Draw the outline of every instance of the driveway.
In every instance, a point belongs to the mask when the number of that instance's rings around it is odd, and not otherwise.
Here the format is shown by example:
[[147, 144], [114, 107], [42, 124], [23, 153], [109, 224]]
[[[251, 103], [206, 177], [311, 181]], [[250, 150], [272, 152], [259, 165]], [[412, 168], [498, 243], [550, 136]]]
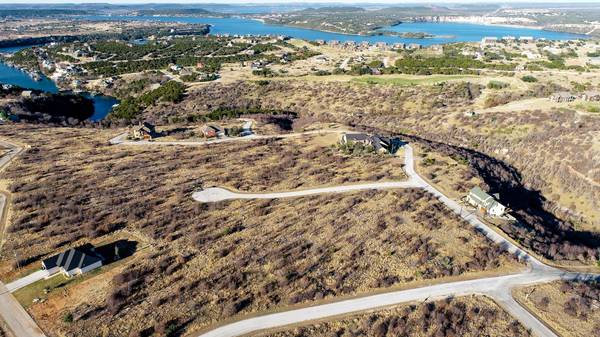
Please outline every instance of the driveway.
[[[600, 274], [569, 273], [546, 265], [488, 226], [474, 214], [464, 211], [460, 204], [446, 196], [418, 175], [414, 168], [413, 148], [406, 144], [404, 169], [409, 178], [405, 181], [357, 184], [281, 192], [251, 193], [234, 192], [223, 188], [214, 187], [195, 192], [192, 196], [196, 201], [207, 203], [233, 199], [265, 199], [297, 197], [329, 193], [340, 193], [371, 189], [409, 188], [422, 188], [433, 194], [450, 209], [491, 240], [521, 260], [528, 263], [529, 269], [523, 273], [474, 280], [446, 283], [425, 287], [387, 293], [342, 301], [245, 319], [225, 325], [200, 335], [200, 337], [237, 336], [267, 329], [332, 317], [414, 301], [433, 300], [456, 296], [475, 294], [489, 296], [537, 336], [557, 337], [554, 332], [515, 301], [511, 293], [514, 287], [522, 286], [559, 280], [600, 280]], [[201, 145], [229, 141], [266, 138], [283, 138], [315, 133], [334, 132], [346, 132], [348, 131], [326, 130], [284, 135], [231, 138], [200, 142], [164, 142], [163, 145]], [[124, 136], [120, 136], [110, 141], [114, 144], [143, 145], [157, 145], [161, 142], [123, 142]]]
[[419, 176], [414, 169], [413, 148], [406, 144], [404, 170], [409, 177], [407, 181], [362, 184], [319, 188], [296, 191], [269, 193], [240, 193], [218, 188], [209, 188], [195, 193], [191, 196], [199, 202], [212, 202], [231, 199], [263, 199], [295, 197], [326, 193], [340, 193], [368, 189], [405, 188], [413, 187], [422, 188], [436, 196], [440, 201], [491, 240], [529, 265], [529, 270], [523, 273], [490, 278], [448, 283], [413, 289], [393, 292], [333, 303], [251, 318], [232, 323], [200, 335], [200, 337], [237, 336], [265, 329], [273, 328], [378, 308], [418, 300], [432, 300], [455, 296], [474, 294], [491, 296], [502, 307], [537, 336], [557, 337], [552, 331], [513, 299], [511, 292], [514, 287], [547, 282], [562, 279], [600, 279], [600, 275], [588, 274], [568, 273], [546, 265], [485, 224], [474, 214], [464, 211], [461, 205], [446, 196]]
[[47, 270], [39, 270], [24, 277], [7, 284], [6, 283], [6, 287], [8, 291], [13, 292], [19, 289], [36, 282], [44, 279], [49, 276]]
[[[343, 193], [355, 191], [375, 189], [417, 188], [422, 187], [421, 183], [414, 179], [412, 175], [409, 175], [409, 179], [404, 181], [378, 182], [317, 188], [311, 189], [280, 192], [254, 193], [235, 192], [222, 188], [216, 187], [203, 189], [192, 194], [192, 198], [197, 201], [207, 203], [235, 199], [272, 199], [298, 197], [321, 194], [334, 193]], [[406, 146], [405, 151], [405, 167], [410, 165], [410, 170], [415, 171], [412, 167], [413, 163], [413, 157], [412, 148]]]

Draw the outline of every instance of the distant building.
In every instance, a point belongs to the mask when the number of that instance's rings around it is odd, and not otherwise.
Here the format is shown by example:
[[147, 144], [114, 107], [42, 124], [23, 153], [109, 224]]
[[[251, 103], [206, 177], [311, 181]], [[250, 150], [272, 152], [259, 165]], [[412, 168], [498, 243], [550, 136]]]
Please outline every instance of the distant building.
[[498, 38], [496, 37], [483, 37], [481, 41], [481, 46], [484, 47], [488, 45], [492, 45], [498, 42]]
[[516, 38], [515, 36], [503, 36], [502, 39], [504, 41], [509, 42], [513, 42], [517, 39]]
[[202, 128], [202, 132], [204, 136], [204, 137], [209, 138], [221, 137], [225, 136], [225, 131], [219, 127], [214, 125], [207, 125]]
[[154, 125], [151, 124], [147, 122], [143, 122], [138, 125], [139, 126], [133, 127], [130, 131], [130, 137], [135, 140], [149, 140], [154, 138], [157, 134]]
[[476, 207], [481, 211], [493, 216], [501, 216], [505, 213], [506, 207], [501, 204], [492, 196], [483, 191], [480, 187], [476, 186], [469, 193], [466, 198], [467, 202], [472, 205]]
[[415, 50], [420, 49], [423, 47], [419, 44], [413, 43], [411, 43], [406, 46], [406, 49], [411, 50]]
[[542, 56], [539, 53], [530, 51], [524, 51], [523, 54], [527, 59], [538, 59]]
[[371, 135], [360, 133], [353, 133], [347, 134], [345, 133], [341, 136], [340, 143], [346, 145], [344, 144], [360, 143], [366, 146], [372, 146], [375, 151], [381, 153], [395, 153], [402, 144], [402, 142], [397, 138], [392, 138], [381, 136], [375, 135]]
[[103, 262], [103, 258], [95, 252], [94, 247], [90, 245], [85, 245], [79, 247], [73, 248], [43, 260], [42, 265], [43, 269], [47, 271], [49, 276], [60, 272], [69, 277], [87, 272], [93, 270], [102, 266]]
[[564, 92], [557, 92], [550, 96], [550, 100], [557, 103], [570, 102], [574, 101], [576, 98], [572, 93], [566, 92], [562, 91]]
[[531, 36], [521, 36], [520, 38], [519, 36], [519, 41], [526, 43], [529, 43], [534, 42], [534, 38]]
[[394, 43], [392, 47], [393, 49], [397, 50], [401, 50], [405, 49], [405, 43]]
[[33, 94], [31, 90], [25, 90], [21, 92], [21, 96], [27, 98], [31, 98]]

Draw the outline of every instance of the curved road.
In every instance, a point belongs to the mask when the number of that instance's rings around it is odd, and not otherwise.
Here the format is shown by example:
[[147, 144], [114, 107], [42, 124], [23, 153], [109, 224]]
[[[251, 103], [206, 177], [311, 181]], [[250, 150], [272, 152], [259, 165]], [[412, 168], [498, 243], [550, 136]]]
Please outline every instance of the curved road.
[[[357, 184], [292, 191], [264, 193], [240, 193], [217, 187], [209, 188], [193, 193], [192, 197], [197, 201], [207, 203], [235, 199], [267, 199], [297, 197], [328, 193], [340, 193], [370, 189], [415, 188], [423, 188], [437, 197], [440, 201], [491, 240], [521, 260], [528, 263], [528, 270], [522, 273], [464, 281], [445, 283], [436, 285], [369, 296], [271, 314], [245, 319], [225, 325], [199, 335], [199, 337], [238, 336], [262, 330], [368, 310], [419, 300], [433, 300], [455, 296], [475, 294], [486, 295], [492, 298], [502, 307], [538, 336], [557, 337], [555, 333], [513, 299], [511, 292], [515, 287], [560, 280], [600, 280], [600, 274], [590, 274], [566, 272], [546, 265], [492, 229], [479, 219], [475, 214], [463, 211], [462, 206], [442, 193], [417, 174], [414, 168], [413, 148], [406, 144], [404, 169], [410, 179], [403, 181]], [[133, 142], [125, 141], [122, 135], [110, 141], [114, 144], [145, 145], [200, 145], [240, 140], [280, 137], [282, 136], [253, 136], [237, 138], [229, 138], [200, 142]], [[283, 135], [289, 137], [313, 133], [321, 133], [325, 131], [314, 131], [305, 133]]]

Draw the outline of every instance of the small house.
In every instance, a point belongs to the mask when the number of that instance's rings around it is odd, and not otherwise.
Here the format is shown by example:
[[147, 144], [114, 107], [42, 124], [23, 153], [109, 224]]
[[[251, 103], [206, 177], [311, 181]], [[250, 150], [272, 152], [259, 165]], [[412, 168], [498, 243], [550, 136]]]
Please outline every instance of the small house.
[[493, 216], [502, 216], [507, 208], [498, 202], [494, 197], [483, 191], [480, 187], [476, 186], [469, 193], [466, 198], [467, 202], [475, 207], [479, 210]]
[[570, 102], [574, 101], [576, 98], [575, 96], [568, 92], [557, 92], [550, 96], [550, 100], [557, 103]]
[[480, 44], [481, 44], [482, 47], [484, 47], [488, 45], [492, 45], [498, 42], [498, 38], [496, 37], [483, 37]]
[[357, 143], [361, 143], [365, 145], [371, 145], [371, 136], [370, 136], [366, 134], [358, 133], [348, 134], [344, 133], [341, 138], [340, 143], [342, 144]]
[[204, 136], [204, 137], [209, 138], [221, 137], [225, 136], [225, 131], [219, 127], [214, 125], [207, 125], [202, 128], [202, 132]]
[[88, 244], [80, 247], [72, 248], [59, 254], [47, 258], [42, 261], [42, 268], [48, 272], [48, 277], [59, 272], [68, 277], [81, 274], [93, 270], [102, 266], [103, 262], [103, 258], [95, 252], [94, 247]]
[[526, 43], [530, 43], [534, 42], [534, 38], [531, 36], [521, 36], [520, 38], [519, 36], [519, 41], [522, 42]]
[[132, 129], [130, 133], [131, 138], [137, 140], [149, 140], [154, 138], [157, 134], [155, 130], [155, 126], [147, 122], [145, 122], [141, 123]]

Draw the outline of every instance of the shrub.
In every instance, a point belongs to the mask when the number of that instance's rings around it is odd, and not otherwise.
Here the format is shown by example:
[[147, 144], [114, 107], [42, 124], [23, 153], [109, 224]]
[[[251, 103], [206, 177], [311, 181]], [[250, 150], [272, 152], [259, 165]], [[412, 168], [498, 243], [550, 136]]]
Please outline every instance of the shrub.
[[487, 88], [490, 89], [503, 89], [509, 87], [509, 84], [504, 82], [493, 80], [487, 84]]
[[523, 82], [533, 83], [539, 81], [533, 76], [530, 75], [526, 75], [521, 78]]
[[63, 322], [68, 323], [74, 322], [73, 321], [73, 317], [72, 313], [68, 312], [64, 314], [62, 320], [63, 318]]

